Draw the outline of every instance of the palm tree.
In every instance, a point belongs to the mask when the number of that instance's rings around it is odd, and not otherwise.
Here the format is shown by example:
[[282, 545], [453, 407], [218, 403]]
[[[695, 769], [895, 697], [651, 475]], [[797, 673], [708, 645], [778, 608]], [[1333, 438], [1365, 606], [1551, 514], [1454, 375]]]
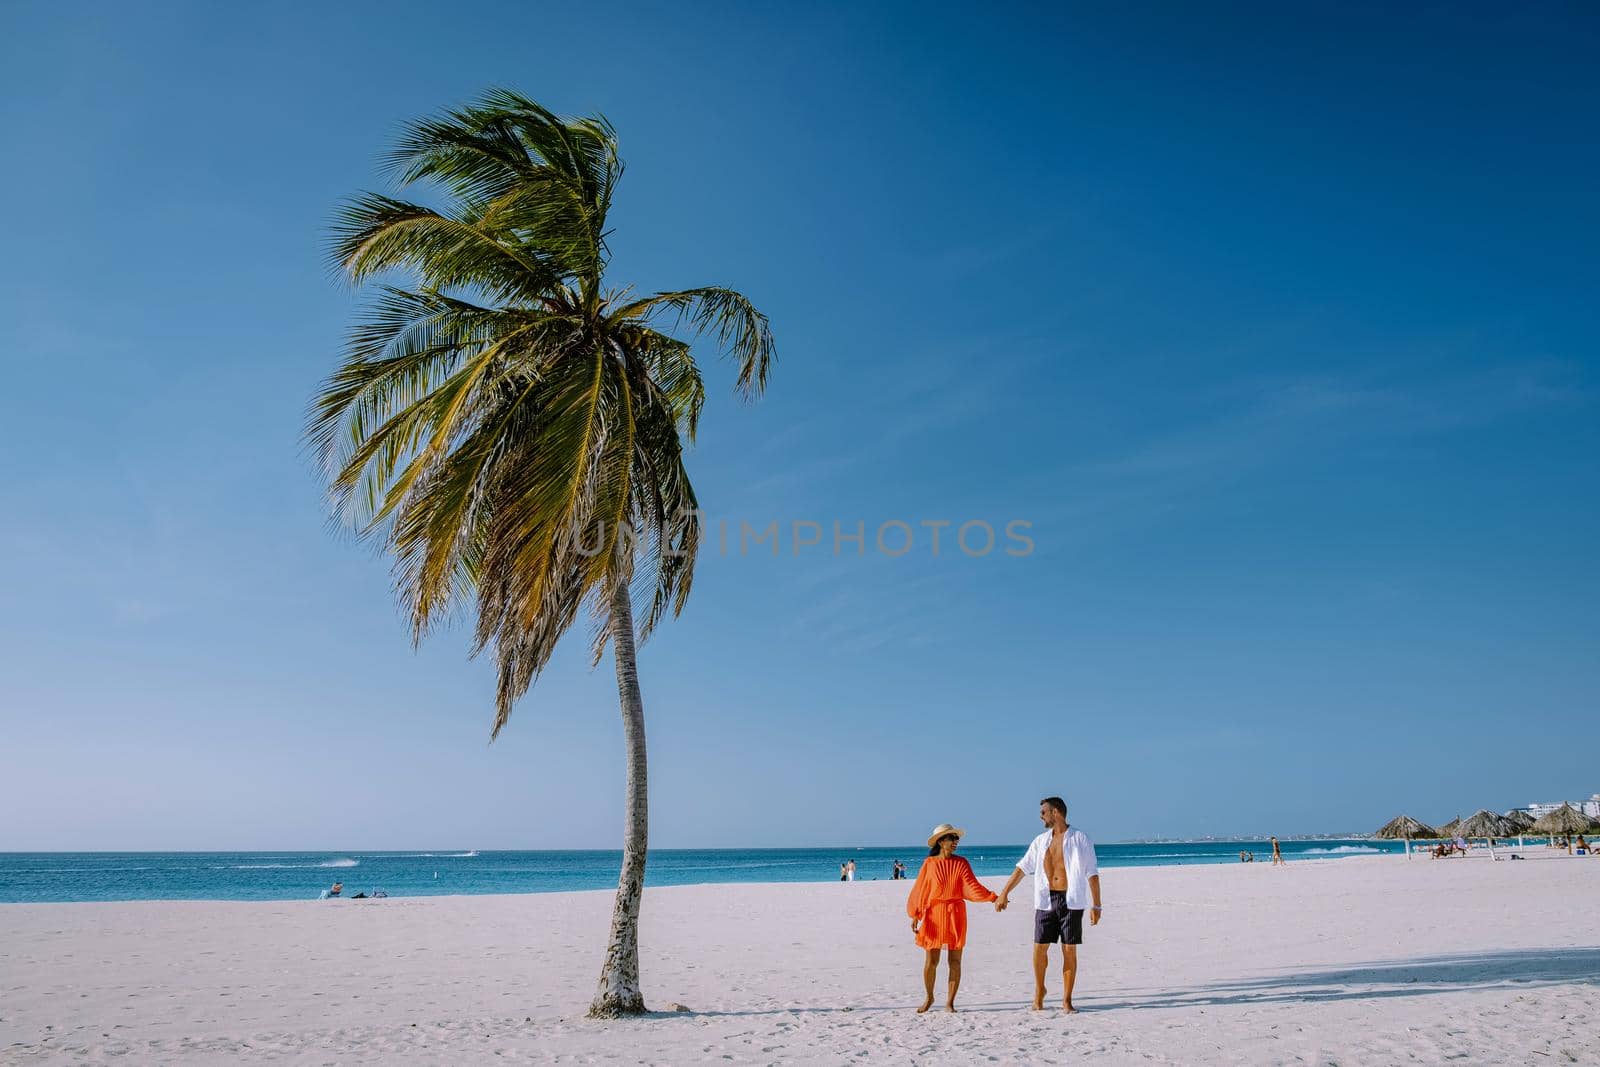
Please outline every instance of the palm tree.
[[494, 738], [583, 607], [595, 622], [593, 662], [613, 648], [626, 746], [626, 809], [623, 859], [606, 956], [591, 1016], [642, 1013], [636, 935], [647, 849], [647, 772], [643, 709], [636, 664], [632, 588], [649, 598], [637, 631], [643, 640], [666, 614], [680, 612], [690, 591], [702, 524], [683, 458], [683, 437], [693, 440], [706, 392], [689, 343], [668, 331], [712, 340], [737, 363], [736, 392], [753, 400], [764, 388], [774, 348], [766, 318], [740, 293], [717, 286], [637, 295], [607, 286], [607, 214], [622, 167], [612, 126], [601, 117], [566, 121], [517, 93], [495, 89], [474, 105], [406, 126], [390, 162], [397, 185], [430, 187], [444, 201], [438, 209], [369, 192], [346, 204], [336, 224], [331, 259], [354, 284], [393, 274], [407, 285], [383, 285], [351, 334], [345, 357], [314, 400], [306, 435], [328, 474], [334, 517], [381, 544], [394, 560], [398, 595], [409, 612], [415, 641], [459, 609], [476, 611], [474, 655], [491, 648], [499, 670]]

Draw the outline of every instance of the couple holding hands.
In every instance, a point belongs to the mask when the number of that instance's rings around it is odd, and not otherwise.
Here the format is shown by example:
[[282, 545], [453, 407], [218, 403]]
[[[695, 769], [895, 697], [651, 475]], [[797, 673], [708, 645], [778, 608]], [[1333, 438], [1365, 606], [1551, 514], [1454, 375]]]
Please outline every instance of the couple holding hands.
[[1034, 878], [1033, 1010], [1043, 1010], [1049, 944], [1060, 941], [1063, 947], [1063, 1011], [1074, 1012], [1072, 995], [1077, 969], [1076, 946], [1081, 943], [1085, 911], [1092, 926], [1101, 918], [1100, 881], [1093, 842], [1080, 830], [1072, 829], [1066, 821], [1067, 806], [1059, 796], [1041, 800], [1038, 814], [1046, 829], [1034, 839], [998, 896], [979, 882], [966, 859], [955, 854], [962, 831], [947, 823], [936, 828], [927, 840], [930, 850], [914, 884], [906, 907], [918, 945], [926, 952], [923, 973], [926, 997], [917, 1013], [924, 1013], [933, 1005], [935, 978], [942, 951], [949, 951], [946, 1009], [954, 1013], [966, 936], [966, 901], [993, 902], [997, 912], [1007, 908], [1009, 895], [1026, 874]]

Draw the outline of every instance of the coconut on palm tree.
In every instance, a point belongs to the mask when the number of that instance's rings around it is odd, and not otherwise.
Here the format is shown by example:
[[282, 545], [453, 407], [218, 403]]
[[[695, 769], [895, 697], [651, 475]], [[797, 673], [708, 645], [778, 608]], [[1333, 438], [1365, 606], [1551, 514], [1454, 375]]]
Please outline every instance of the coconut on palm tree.
[[315, 399], [307, 434], [326, 469], [335, 515], [381, 543], [394, 560], [398, 590], [417, 640], [459, 607], [475, 616], [475, 652], [492, 651], [498, 671], [495, 737], [582, 610], [595, 618], [594, 662], [612, 645], [624, 726], [627, 790], [623, 859], [607, 951], [591, 1015], [644, 1012], [638, 972], [637, 931], [647, 847], [647, 773], [643, 709], [635, 658], [634, 589], [646, 599], [636, 630], [642, 640], [666, 614], [680, 611], [690, 591], [701, 530], [695, 494], [683, 463], [684, 438], [692, 442], [706, 392], [688, 338], [706, 337], [734, 359], [737, 392], [751, 400], [763, 390], [774, 349], [767, 320], [746, 298], [729, 288], [703, 287], [640, 296], [607, 284], [607, 216], [622, 168], [613, 128], [602, 118], [565, 120], [516, 93], [496, 89], [474, 105], [406, 126], [390, 162], [399, 186], [428, 188], [442, 200], [439, 208], [379, 194], [363, 194], [345, 207], [336, 226], [332, 260], [356, 284], [385, 276], [338, 367]]

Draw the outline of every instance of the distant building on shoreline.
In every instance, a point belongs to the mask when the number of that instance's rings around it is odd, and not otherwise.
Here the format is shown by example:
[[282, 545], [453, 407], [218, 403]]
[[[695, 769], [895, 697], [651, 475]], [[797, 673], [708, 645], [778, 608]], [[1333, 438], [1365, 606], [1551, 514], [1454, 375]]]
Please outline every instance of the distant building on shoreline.
[[1567, 805], [1591, 818], [1600, 818], [1600, 792], [1596, 792], [1587, 801], [1561, 801], [1532, 803], [1521, 809], [1512, 809], [1523, 811], [1533, 818], [1538, 819]]

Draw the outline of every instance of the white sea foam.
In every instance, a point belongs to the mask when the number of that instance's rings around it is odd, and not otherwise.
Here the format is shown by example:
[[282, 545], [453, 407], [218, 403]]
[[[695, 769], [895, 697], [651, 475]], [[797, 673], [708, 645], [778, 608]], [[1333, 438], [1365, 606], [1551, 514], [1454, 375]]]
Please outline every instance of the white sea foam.
[[353, 867], [359, 865], [360, 860], [348, 858], [342, 858], [319, 863], [298, 864], [292, 863], [275, 863], [213, 866], [209, 869], [251, 870], [268, 869], [299, 869], [342, 868]]
[[213, 865], [209, 869], [218, 870], [244, 870], [267, 869], [286, 869], [307, 868], [317, 866], [310, 864], [294, 864], [271, 863], [267, 864], [225, 865]]
[[466, 852], [445, 854], [446, 858], [471, 858], [480, 856], [478, 850], [471, 850]]
[[1350, 846], [1346, 845], [1332, 848], [1313, 848], [1304, 850], [1304, 854], [1345, 854], [1368, 853], [1381, 853], [1387, 851], [1383, 849], [1365, 846]]
[[676, 871], [692, 871], [752, 869], [772, 866], [759, 862], [748, 862], [746, 863], [711, 864], [702, 864], [686, 865], [672, 869]]

